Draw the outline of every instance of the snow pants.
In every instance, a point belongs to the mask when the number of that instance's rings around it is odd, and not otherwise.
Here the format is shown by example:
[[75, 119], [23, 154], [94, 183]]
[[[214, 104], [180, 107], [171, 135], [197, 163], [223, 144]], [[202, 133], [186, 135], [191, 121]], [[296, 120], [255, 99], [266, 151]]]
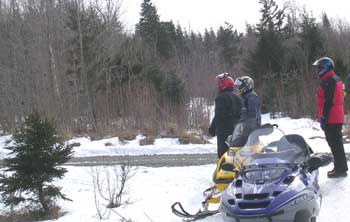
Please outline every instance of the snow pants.
[[226, 140], [229, 135], [231, 135], [231, 133], [227, 133], [225, 134], [218, 134], [217, 137], [217, 150], [218, 158], [220, 159], [222, 155], [226, 154], [225, 153], [228, 149], [229, 148], [227, 144], [226, 145]]
[[326, 124], [324, 132], [326, 137], [327, 142], [331, 149], [334, 159], [334, 168], [336, 172], [346, 172], [348, 169], [347, 162], [344, 149], [342, 135], [342, 124]]

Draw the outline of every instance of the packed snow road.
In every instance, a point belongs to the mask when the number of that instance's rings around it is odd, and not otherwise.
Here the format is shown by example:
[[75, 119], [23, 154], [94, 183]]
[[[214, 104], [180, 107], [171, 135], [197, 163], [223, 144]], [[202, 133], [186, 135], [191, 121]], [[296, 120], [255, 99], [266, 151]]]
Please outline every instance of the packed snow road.
[[[131, 156], [124, 157], [120, 156], [114, 156], [92, 157], [88, 157], [74, 158], [65, 165], [76, 166], [88, 166], [111, 165], [122, 165], [123, 163], [127, 163], [131, 166], [159, 167], [196, 166], [211, 164], [215, 164], [217, 160], [217, 154], [173, 154], [171, 155], [153, 155]], [[350, 160], [350, 153], [347, 153], [347, 159]]]
[[[74, 157], [64, 165], [71, 166], [100, 166], [121, 165], [126, 164], [132, 166], [158, 167], [164, 167], [187, 166], [195, 166], [211, 164], [215, 164], [217, 160], [217, 154], [164, 154], [160, 155], [152, 155], [130, 156], [103, 156], [81, 157]], [[0, 159], [0, 167], [3, 166], [3, 160]]]
[[153, 155], [131, 156], [114, 156], [92, 157], [86, 157], [74, 158], [66, 165], [81, 166], [109, 165], [120, 165], [126, 163], [131, 166], [159, 167], [164, 167], [187, 166], [194, 166], [212, 164], [216, 163], [217, 159], [217, 154], [163, 154], [161, 155]]
[[[163, 154], [161, 155], [152, 155], [130, 156], [106, 156], [84, 157], [77, 157], [73, 158], [67, 163], [64, 165], [71, 166], [104, 166], [119, 165], [126, 164], [132, 166], [157, 167], [170, 167], [193, 166], [197, 166], [211, 164], [215, 164], [217, 160], [217, 154]], [[0, 159], [0, 167], [3, 166], [3, 160]], [[350, 160], [350, 153], [347, 153], [347, 159]]]

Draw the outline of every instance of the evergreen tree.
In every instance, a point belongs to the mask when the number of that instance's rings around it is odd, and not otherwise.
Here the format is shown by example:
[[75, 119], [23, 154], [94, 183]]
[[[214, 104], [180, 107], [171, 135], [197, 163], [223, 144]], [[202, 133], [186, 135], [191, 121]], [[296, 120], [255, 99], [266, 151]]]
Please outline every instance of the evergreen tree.
[[258, 33], [258, 37], [257, 48], [255, 52], [255, 60], [258, 64], [258, 70], [256, 70], [258, 75], [260, 68], [260, 72], [267, 72], [271, 71], [275, 73], [278, 73], [282, 71], [283, 58], [284, 54], [283, 44], [284, 24], [285, 15], [284, 12], [285, 9], [278, 9], [278, 5], [272, 0], [261, 0], [259, 1], [263, 6], [262, 10], [261, 8], [262, 17], [259, 24], [257, 26]]
[[187, 39], [191, 53], [198, 52], [201, 47], [202, 39], [201, 41], [201, 36], [197, 35], [195, 32], [191, 31], [190, 32], [187, 38]]
[[217, 42], [216, 35], [213, 29], [211, 28], [209, 32], [207, 29], [205, 29], [204, 34], [204, 46], [207, 53], [210, 53], [215, 51], [217, 47], [216, 42]]
[[189, 49], [186, 47], [186, 43], [184, 33], [181, 26], [179, 24], [176, 26], [175, 35], [175, 45], [176, 53], [178, 57], [183, 57], [188, 54]]
[[143, 0], [143, 2], [141, 5], [141, 10], [139, 23], [136, 25], [136, 29], [139, 34], [144, 41], [145, 44], [149, 46], [151, 50], [156, 50], [158, 40], [159, 28], [160, 24], [159, 15], [158, 15], [156, 6], [153, 4], [151, 0]]
[[143, 80], [150, 82], [152, 84], [157, 91], [157, 92], [161, 92], [162, 90], [162, 84], [164, 80], [164, 75], [159, 66], [160, 65], [154, 64], [149, 64], [145, 66], [145, 76], [147, 78]]
[[14, 158], [5, 158], [5, 168], [4, 172], [0, 177], [0, 185], [1, 201], [7, 206], [17, 205], [23, 202], [33, 204], [41, 204], [44, 214], [49, 215], [54, 199], [60, 198], [65, 200], [69, 200], [65, 195], [61, 193], [61, 188], [51, 184], [56, 178], [61, 179], [68, 170], [59, 166], [68, 161], [72, 154], [72, 148], [64, 145], [58, 135], [57, 131], [53, 122], [46, 118], [41, 118], [38, 113], [34, 113], [26, 118], [24, 125], [17, 130], [12, 137], [13, 143], [7, 145], [6, 149], [10, 150]]
[[274, 101], [277, 84], [271, 84], [272, 81], [280, 80], [284, 65], [285, 49], [284, 44], [285, 28], [284, 23], [285, 17], [284, 8], [280, 9], [273, 0], [260, 0], [259, 3], [262, 4], [262, 9], [259, 11], [263, 14], [259, 24], [257, 24], [257, 45], [255, 49], [248, 60], [246, 65], [249, 71], [254, 78], [256, 82], [263, 86], [262, 87], [260, 95], [262, 98], [262, 112], [270, 112], [278, 109], [276, 101]]
[[334, 58], [335, 66], [335, 71], [341, 78], [345, 80], [347, 77], [347, 73], [348, 75], [349, 70], [348, 66], [344, 63], [342, 58], [338, 58], [336, 57]]
[[325, 51], [329, 53], [331, 51], [330, 46], [330, 44], [332, 36], [332, 26], [330, 22], [326, 13], [322, 13], [322, 24], [321, 31], [323, 34], [324, 39], [323, 46], [325, 50]]
[[174, 72], [168, 72], [165, 79], [163, 82], [162, 88], [162, 92], [166, 97], [169, 101], [171, 105], [178, 105], [181, 101], [182, 97], [184, 94], [184, 86], [182, 81], [178, 78]]
[[324, 11], [322, 14], [322, 25], [324, 29], [329, 31], [330, 29], [331, 31], [331, 24], [326, 13]]
[[160, 22], [159, 29], [157, 47], [158, 52], [161, 57], [167, 59], [171, 58], [174, 54], [175, 52], [175, 48], [176, 32], [175, 27], [172, 21], [168, 22]]
[[228, 23], [226, 23], [224, 27], [220, 27], [217, 35], [217, 39], [218, 45], [220, 49], [220, 54], [224, 61], [224, 62], [230, 66], [237, 63], [238, 59], [239, 51], [239, 43], [242, 36], [242, 35], [238, 34], [237, 30], [233, 31], [233, 25]]
[[314, 17], [313, 17], [307, 14], [309, 13], [304, 12], [302, 19], [301, 28], [300, 38], [301, 40], [300, 44], [302, 48], [303, 49], [307, 59], [307, 64], [309, 64], [322, 55], [324, 51], [323, 40], [322, 32], [321, 31], [316, 22]]

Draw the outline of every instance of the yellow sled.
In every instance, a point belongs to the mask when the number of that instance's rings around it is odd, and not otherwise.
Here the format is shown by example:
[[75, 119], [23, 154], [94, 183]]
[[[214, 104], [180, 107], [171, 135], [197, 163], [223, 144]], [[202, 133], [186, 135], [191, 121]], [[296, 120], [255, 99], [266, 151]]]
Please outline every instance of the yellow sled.
[[228, 151], [218, 160], [216, 168], [214, 172], [213, 179], [215, 185], [207, 189], [203, 192], [204, 200], [201, 207], [196, 214], [191, 214], [184, 210], [183, 206], [178, 202], [174, 203], [171, 207], [173, 213], [178, 216], [184, 218], [188, 221], [192, 221], [210, 216], [220, 212], [217, 210], [212, 211], [208, 210], [209, 204], [216, 204], [220, 202], [220, 196], [221, 192], [225, 190], [226, 188], [236, 177], [237, 172], [239, 172], [239, 163], [235, 163], [234, 154], [242, 147], [230, 147]]
[[[225, 190], [230, 183], [237, 177], [237, 174], [240, 170], [240, 168], [244, 162], [248, 160], [249, 157], [242, 157], [238, 151], [243, 147], [229, 147], [228, 151], [220, 158], [217, 164], [213, 177], [213, 181], [215, 184], [211, 189], [216, 190], [210, 192], [215, 193], [220, 193]], [[207, 201], [209, 203], [220, 203], [220, 196], [208, 196]], [[261, 146], [258, 144], [250, 149], [255, 153], [260, 152]]]

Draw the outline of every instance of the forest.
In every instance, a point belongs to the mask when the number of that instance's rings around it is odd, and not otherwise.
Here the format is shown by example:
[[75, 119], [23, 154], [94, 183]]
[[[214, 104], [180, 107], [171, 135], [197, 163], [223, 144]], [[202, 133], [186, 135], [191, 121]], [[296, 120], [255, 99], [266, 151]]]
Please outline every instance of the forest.
[[140, 17], [133, 33], [127, 31], [121, 19], [121, 0], [90, 1], [76, 0], [0, 0], [0, 128], [3, 134], [10, 133], [19, 125], [23, 123], [25, 116], [35, 111], [56, 119], [59, 129], [66, 135], [80, 135], [84, 134], [109, 135], [131, 134], [141, 132], [154, 135], [161, 134], [179, 134], [191, 128], [206, 134], [210, 119], [209, 105], [212, 105], [216, 94], [215, 75], [228, 71], [234, 78], [244, 75], [250, 75], [255, 81], [255, 88], [261, 100], [261, 109], [263, 113], [283, 113], [291, 117], [314, 117], [315, 109], [315, 89], [318, 82], [317, 77], [311, 65], [320, 56], [329, 56], [335, 61], [337, 73], [344, 81], [350, 69], [350, 25], [348, 21], [328, 17], [325, 11], [320, 18], [314, 16], [312, 12], [292, 4], [277, 5], [274, 0], [260, 0], [260, 19], [257, 24], [247, 24], [244, 32], [237, 32], [234, 23], [225, 23], [216, 30], [210, 27], [202, 33], [196, 33], [170, 21], [162, 21], [152, 0], [144, 0], [140, 6]]

